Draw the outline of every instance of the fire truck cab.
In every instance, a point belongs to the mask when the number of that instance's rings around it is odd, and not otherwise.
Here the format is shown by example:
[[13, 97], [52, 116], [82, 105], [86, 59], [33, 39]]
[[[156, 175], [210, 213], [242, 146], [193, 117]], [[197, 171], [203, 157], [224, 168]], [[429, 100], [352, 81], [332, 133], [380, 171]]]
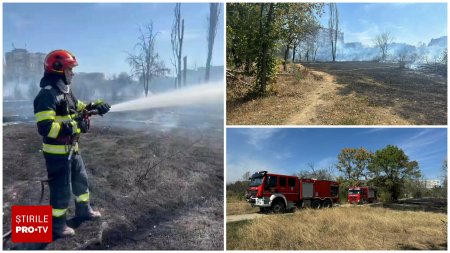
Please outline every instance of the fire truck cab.
[[351, 204], [362, 204], [376, 202], [377, 200], [377, 192], [375, 188], [371, 187], [350, 187], [348, 191], [348, 202]]
[[292, 176], [268, 173], [267, 171], [261, 171], [252, 175], [246, 194], [247, 201], [253, 206], [260, 207], [262, 211], [271, 210], [276, 213], [294, 209], [296, 207], [300, 207], [309, 206], [313, 208], [319, 208], [324, 207], [328, 208], [339, 202], [339, 186], [337, 182], [324, 180], [308, 179], [300, 179], [296, 176]]

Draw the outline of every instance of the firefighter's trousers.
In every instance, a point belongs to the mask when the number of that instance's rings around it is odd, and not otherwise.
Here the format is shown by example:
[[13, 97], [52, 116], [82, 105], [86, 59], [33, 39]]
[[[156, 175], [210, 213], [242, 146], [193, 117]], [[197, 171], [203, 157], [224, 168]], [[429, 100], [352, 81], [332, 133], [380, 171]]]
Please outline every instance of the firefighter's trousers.
[[46, 163], [49, 182], [50, 194], [50, 204], [52, 207], [52, 212], [54, 227], [56, 229], [61, 229], [61, 227], [65, 226], [66, 215], [69, 205], [71, 197], [71, 191], [75, 196], [76, 209], [83, 209], [79, 207], [89, 207], [89, 198], [88, 179], [84, 163], [80, 154], [73, 154], [71, 160], [46, 158]]

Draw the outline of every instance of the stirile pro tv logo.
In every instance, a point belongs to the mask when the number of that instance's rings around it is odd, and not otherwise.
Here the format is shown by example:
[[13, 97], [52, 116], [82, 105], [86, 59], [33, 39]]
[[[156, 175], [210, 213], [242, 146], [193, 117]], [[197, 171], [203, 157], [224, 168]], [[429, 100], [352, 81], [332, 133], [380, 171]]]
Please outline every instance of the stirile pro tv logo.
[[51, 206], [12, 206], [12, 236], [11, 240], [15, 243], [22, 242], [38, 242], [43, 243], [48, 242], [52, 242], [52, 210]]

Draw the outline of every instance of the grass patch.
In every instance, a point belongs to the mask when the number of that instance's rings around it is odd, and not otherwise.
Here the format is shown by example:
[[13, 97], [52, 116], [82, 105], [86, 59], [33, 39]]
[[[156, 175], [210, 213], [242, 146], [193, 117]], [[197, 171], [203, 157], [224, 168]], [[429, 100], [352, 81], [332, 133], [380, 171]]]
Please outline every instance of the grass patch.
[[248, 203], [245, 201], [240, 201], [236, 200], [228, 201], [228, 199], [227, 198], [226, 209], [226, 213], [227, 215], [231, 215], [246, 214], [255, 213], [259, 212], [259, 208], [253, 207]]
[[447, 250], [447, 226], [443, 226], [443, 220], [447, 221], [446, 214], [417, 211], [400, 211], [382, 208], [354, 206], [356, 207], [315, 210], [308, 209], [298, 211], [291, 215], [272, 215], [251, 221], [227, 224], [227, 250], [386, 250], [419, 249], [425, 250], [436, 249]]
[[244, 221], [231, 222], [227, 223], [226, 227], [227, 239], [227, 249], [232, 249], [232, 246], [234, 245], [228, 245], [232, 242], [239, 241], [240, 239], [239, 237], [242, 232], [239, 230], [244, 229], [246, 229], [244, 228], [252, 222], [248, 220], [244, 220]]
[[247, 85], [242, 82], [232, 82], [227, 79], [227, 124], [246, 125], [246, 124], [265, 125], [278, 125], [285, 124], [288, 119], [300, 111], [307, 105], [306, 99], [305, 95], [313, 91], [316, 87], [320, 85], [320, 78], [311, 74], [305, 69], [300, 69], [297, 65], [295, 68], [291, 68], [286, 72], [282, 72], [276, 77], [275, 81], [267, 86], [265, 96], [254, 97], [251, 99], [242, 99], [250, 89], [248, 84], [252, 84], [251, 79], [248, 78]]

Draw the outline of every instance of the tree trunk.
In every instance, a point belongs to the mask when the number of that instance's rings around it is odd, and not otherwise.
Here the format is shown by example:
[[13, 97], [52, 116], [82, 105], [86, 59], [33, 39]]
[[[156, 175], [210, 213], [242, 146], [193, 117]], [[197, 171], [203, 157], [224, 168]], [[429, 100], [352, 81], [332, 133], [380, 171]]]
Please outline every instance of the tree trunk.
[[187, 74], [187, 57], [186, 55], [183, 59], [184, 68], [183, 73], [183, 85], [186, 86], [187, 82], [186, 78]]
[[287, 70], [287, 63], [289, 50], [290, 46], [288, 45], [287, 45], [285, 50], [284, 59], [283, 68], [286, 73]]
[[181, 67], [182, 49], [184, 34], [184, 18], [181, 22], [181, 32], [179, 29], [178, 39], [179, 43], [178, 56], [178, 86], [180, 89], [182, 81]]
[[336, 59], [336, 55], [337, 43], [339, 22], [338, 11], [336, 3], [330, 3], [329, 6], [329, 27], [328, 25], [329, 31], [329, 36], [331, 43], [332, 55], [332, 59], [334, 63]]
[[[262, 53], [260, 76], [260, 93], [264, 95], [267, 82], [267, 62], [269, 47], [268, 43], [266, 39], [263, 39], [263, 41], [261, 45], [261, 55]], [[267, 19], [265, 25], [263, 25], [263, 19], [264, 3], [261, 3], [260, 22], [260, 32], [261, 38], [265, 38], [266, 34], [266, 31], [270, 32], [273, 15], [274, 3], [270, 3], [269, 6], [269, 10]]]
[[265, 91], [266, 81], [267, 83], [266, 76], [266, 64], [267, 44], [263, 38], [264, 38], [265, 34], [264, 32], [263, 19], [264, 15], [263, 15], [265, 3], [261, 3], [260, 18], [260, 38], [263, 39], [263, 43], [261, 45], [261, 55], [262, 53], [261, 62], [261, 69], [259, 74], [260, 76], [260, 92], [262, 95]]
[[181, 78], [182, 80], [181, 67], [182, 49], [184, 34], [184, 20], [185, 19], [181, 20], [181, 4], [177, 3], [175, 7], [175, 20], [172, 29], [171, 37], [172, 49], [174, 56], [174, 64], [176, 77], [175, 84], [175, 88], [177, 88], [181, 87]]
[[210, 71], [213, 47], [216, 33], [218, 20], [219, 4], [217, 3], [210, 3], [210, 12], [208, 38], [208, 52], [206, 65], [205, 82], [208, 82], [210, 77]]
[[297, 46], [293, 46], [293, 53], [292, 58], [292, 62], [295, 63], [295, 58], [296, 50]]

